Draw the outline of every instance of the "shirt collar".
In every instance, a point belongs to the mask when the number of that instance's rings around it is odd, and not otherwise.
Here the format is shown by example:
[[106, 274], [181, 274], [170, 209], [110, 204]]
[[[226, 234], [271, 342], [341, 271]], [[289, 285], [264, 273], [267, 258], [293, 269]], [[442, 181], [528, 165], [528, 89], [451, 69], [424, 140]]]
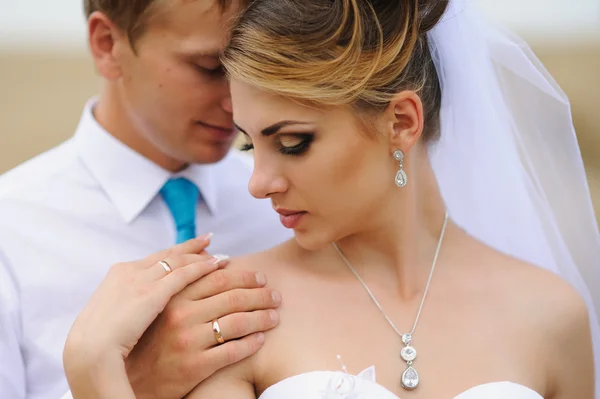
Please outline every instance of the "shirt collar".
[[93, 115], [93, 108], [96, 103], [96, 99], [92, 99], [85, 106], [74, 137], [75, 142], [82, 160], [119, 212], [126, 223], [133, 221], [150, 203], [170, 177], [184, 177], [196, 184], [210, 212], [214, 214], [217, 210], [217, 188], [213, 165], [205, 165], [195, 164], [178, 173], [174, 174], [162, 168], [124, 144], [109, 133], [98, 123]]

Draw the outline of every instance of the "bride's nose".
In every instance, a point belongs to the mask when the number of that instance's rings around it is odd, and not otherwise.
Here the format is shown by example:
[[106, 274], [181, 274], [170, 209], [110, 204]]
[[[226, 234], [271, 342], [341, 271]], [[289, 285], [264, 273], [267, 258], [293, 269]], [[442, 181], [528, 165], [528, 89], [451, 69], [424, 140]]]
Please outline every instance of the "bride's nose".
[[248, 185], [249, 191], [252, 196], [256, 198], [268, 198], [273, 194], [285, 192], [288, 187], [288, 183], [284, 176], [279, 171], [276, 163], [260, 159], [255, 156], [254, 163], [254, 169]]

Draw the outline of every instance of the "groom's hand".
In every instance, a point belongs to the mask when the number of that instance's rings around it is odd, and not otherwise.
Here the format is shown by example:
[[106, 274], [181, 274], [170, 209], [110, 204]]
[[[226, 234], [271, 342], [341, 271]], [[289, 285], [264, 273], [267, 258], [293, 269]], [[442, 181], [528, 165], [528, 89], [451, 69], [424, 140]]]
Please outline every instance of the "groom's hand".
[[[192, 391], [194, 387], [220, 369], [254, 354], [262, 345], [264, 337], [261, 333], [275, 327], [279, 320], [276, 310], [281, 302], [280, 295], [266, 287], [266, 276], [251, 272], [220, 269], [191, 284], [171, 301], [142, 337], [126, 360], [127, 373], [137, 398], [180, 399]], [[226, 343], [218, 345], [212, 327], [212, 320], [217, 320]]]

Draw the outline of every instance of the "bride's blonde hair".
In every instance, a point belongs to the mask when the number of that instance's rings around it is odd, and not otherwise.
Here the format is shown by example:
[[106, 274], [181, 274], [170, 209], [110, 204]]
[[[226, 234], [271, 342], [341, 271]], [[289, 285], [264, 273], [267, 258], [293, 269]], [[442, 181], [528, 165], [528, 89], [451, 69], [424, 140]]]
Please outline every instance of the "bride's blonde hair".
[[448, 0], [317, 0], [308, 1], [286, 0], [254, 0], [241, 15], [232, 35], [230, 43], [223, 55], [223, 64], [231, 77], [268, 91], [306, 103], [319, 106], [351, 106], [360, 111], [382, 111], [394, 96], [402, 90], [411, 90], [418, 93], [424, 105], [425, 115], [424, 140], [437, 137], [439, 130], [439, 115], [441, 96], [439, 83], [428, 45], [426, 33], [438, 23], [448, 4]]

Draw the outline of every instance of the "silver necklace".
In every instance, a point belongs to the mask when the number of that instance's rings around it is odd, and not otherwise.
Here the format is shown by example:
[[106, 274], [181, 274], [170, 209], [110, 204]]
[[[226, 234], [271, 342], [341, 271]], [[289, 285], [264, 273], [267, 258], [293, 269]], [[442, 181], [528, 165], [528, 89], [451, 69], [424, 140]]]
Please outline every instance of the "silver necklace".
[[420, 378], [418, 373], [413, 366], [413, 361], [416, 359], [417, 353], [416, 349], [411, 345], [412, 341], [412, 337], [416, 329], [435, 268], [447, 226], [448, 218], [448, 214], [446, 213], [431, 268], [430, 272], [412, 329], [409, 333], [401, 333], [388, 316], [383, 309], [372, 292], [347, 259], [339, 247], [335, 242], [332, 244], [341, 258], [350, 270], [360, 282], [375, 304], [390, 325], [401, 339], [405, 346], [401, 352], [401, 358], [406, 362], [407, 366], [401, 377], [401, 386], [407, 390], [414, 390], [420, 384]]

